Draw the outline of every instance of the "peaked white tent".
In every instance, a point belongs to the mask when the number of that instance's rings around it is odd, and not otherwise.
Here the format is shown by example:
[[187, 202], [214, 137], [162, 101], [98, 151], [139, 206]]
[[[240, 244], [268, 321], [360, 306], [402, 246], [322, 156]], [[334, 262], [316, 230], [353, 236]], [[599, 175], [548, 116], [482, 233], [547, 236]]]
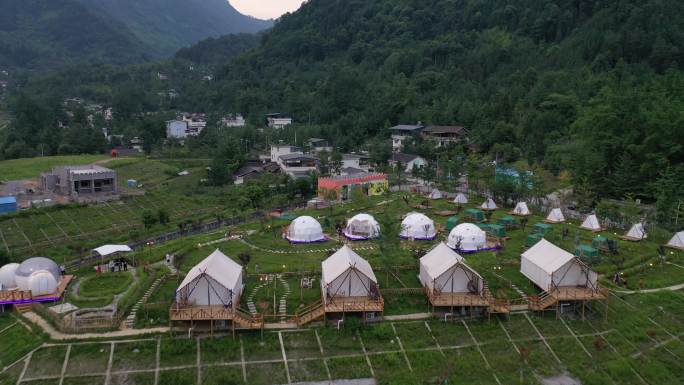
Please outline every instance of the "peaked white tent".
[[684, 250], [684, 231], [680, 231], [673, 236], [667, 244], [666, 246], [677, 249]]
[[380, 237], [380, 226], [373, 216], [363, 213], [356, 215], [347, 221], [347, 224], [343, 232], [348, 239], [355, 240], [366, 240]]
[[453, 203], [458, 204], [466, 204], [468, 203], [468, 199], [465, 194], [459, 192], [453, 201]]
[[595, 214], [590, 214], [592, 215], [587, 216], [583, 223], [581, 224], [581, 228], [593, 231], [600, 231], [602, 230], [599, 222], [598, 219]]
[[561, 223], [565, 222], [565, 219], [561, 209], [559, 208], [555, 208], [551, 210], [546, 219], [546, 222], [551, 223]]
[[637, 223], [633, 225], [632, 225], [630, 229], [623, 237], [623, 238], [628, 240], [639, 241], [647, 238], [647, 234], [642, 223]]
[[526, 203], [527, 202], [518, 202], [514, 209], [511, 213], [514, 215], [521, 216], [527, 216], [531, 215], [531, 213]]
[[431, 192], [429, 196], [430, 199], [435, 200], [442, 199], [442, 193], [436, 188], [434, 188]]
[[312, 217], [308, 216], [300, 216], [291, 222], [285, 234], [286, 239], [293, 243], [312, 243], [325, 241], [327, 239], [323, 233], [322, 227], [318, 221]]
[[379, 297], [379, 291], [377, 285], [377, 279], [369, 263], [346, 245], [322, 262], [322, 277], [321, 282], [322, 296], [325, 303], [333, 302], [336, 298], [361, 297]]
[[176, 291], [176, 301], [178, 305], [189, 306], [207, 306], [214, 305], [234, 309], [238, 307], [239, 301], [243, 288], [243, 267], [217, 249], [213, 253], [192, 268], [189, 272]]
[[405, 217], [401, 224], [401, 228], [400, 237], [405, 239], [424, 240], [433, 240], [436, 236], [436, 229], [433, 221], [422, 213], [411, 212]]
[[470, 223], [462, 223], [452, 229], [448, 237], [447, 246], [453, 249], [464, 252], [472, 252], [480, 250], [486, 247], [486, 232], [475, 225]]
[[543, 290], [550, 291], [559, 287], [578, 287], [597, 288], [597, 284], [598, 274], [591, 269], [572, 254], [556, 246], [543, 238], [521, 255], [521, 273]]
[[493, 199], [492, 198], [488, 198], [481, 206], [482, 209], [486, 211], [492, 211], [497, 209], [498, 208]]
[[466, 264], [463, 257], [458, 254], [449, 247], [444, 242], [440, 242], [430, 251], [420, 259], [420, 270], [419, 277], [422, 284], [430, 293], [452, 293], [475, 294], [482, 294], [484, 287], [484, 281], [481, 276]]

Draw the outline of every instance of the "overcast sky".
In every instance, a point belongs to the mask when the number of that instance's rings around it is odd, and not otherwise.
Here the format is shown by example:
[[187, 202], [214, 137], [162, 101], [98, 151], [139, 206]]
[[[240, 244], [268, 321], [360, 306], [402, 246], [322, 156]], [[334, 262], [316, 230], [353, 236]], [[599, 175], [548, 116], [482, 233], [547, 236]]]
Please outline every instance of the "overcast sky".
[[299, 8], [304, 0], [228, 0], [232, 5], [242, 13], [263, 19], [276, 18], [287, 12], [293, 11]]

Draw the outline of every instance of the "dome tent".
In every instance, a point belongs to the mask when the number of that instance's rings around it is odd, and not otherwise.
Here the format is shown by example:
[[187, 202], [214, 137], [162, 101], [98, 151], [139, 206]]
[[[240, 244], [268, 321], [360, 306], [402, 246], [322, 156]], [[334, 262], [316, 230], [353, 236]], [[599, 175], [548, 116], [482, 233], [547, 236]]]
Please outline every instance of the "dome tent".
[[15, 273], [15, 279], [17, 287], [22, 290], [31, 291], [33, 296], [39, 296], [54, 293], [59, 285], [61, 273], [57, 264], [53, 261], [47, 258], [41, 257], [35, 257], [26, 260], [20, 264]]
[[0, 269], [0, 290], [4, 290], [13, 289], [17, 287], [15, 277], [16, 271], [20, 265], [17, 263], [10, 263], [1, 267]]
[[487, 211], [492, 211], [497, 209], [498, 208], [493, 199], [492, 198], [488, 198], [481, 206], [481, 209]]
[[458, 204], [467, 204], [468, 202], [468, 198], [462, 193], [458, 193], [456, 197], [454, 198], [453, 203]]
[[401, 228], [400, 237], [405, 239], [424, 240], [433, 240], [436, 236], [436, 229], [433, 221], [425, 215], [420, 213], [412, 212], [407, 215], [401, 224]]
[[546, 219], [546, 222], [551, 223], [561, 223], [565, 222], [565, 219], [563, 214], [560, 208], [553, 208], [549, 214]]
[[465, 252], [471, 252], [478, 251], [486, 247], [486, 232], [479, 227], [471, 223], [463, 223], [452, 229], [448, 237], [447, 245], [454, 250]]
[[380, 237], [380, 226], [373, 216], [363, 213], [356, 215], [347, 221], [347, 225], [343, 232], [346, 237], [351, 240], [366, 240]]
[[511, 214], [519, 216], [529, 216], [531, 213], [526, 203], [521, 201], [522, 202], [518, 202]]
[[327, 239], [323, 233], [320, 223], [312, 217], [308, 216], [300, 216], [291, 222], [285, 234], [285, 238], [292, 243], [313, 243], [326, 241]]
[[438, 190], [440, 189], [434, 188], [429, 195], [429, 198], [433, 200], [438, 200], [443, 198], [442, 193]]

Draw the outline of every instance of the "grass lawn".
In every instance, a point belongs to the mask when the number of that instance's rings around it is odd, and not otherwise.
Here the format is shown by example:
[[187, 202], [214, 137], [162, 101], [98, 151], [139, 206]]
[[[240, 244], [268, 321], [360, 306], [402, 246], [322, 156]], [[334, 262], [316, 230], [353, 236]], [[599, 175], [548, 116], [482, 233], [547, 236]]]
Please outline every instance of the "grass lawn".
[[4, 180], [13, 180], [31, 178], [38, 178], [41, 172], [49, 171], [54, 167], [69, 165], [80, 165], [89, 164], [101, 160], [109, 158], [107, 155], [71, 155], [67, 156], [55, 156], [17, 159], [0, 161], [0, 174], [2, 178], [0, 182]]
[[0, 368], [2, 368], [13, 363], [35, 348], [39, 346], [42, 341], [42, 336], [39, 334], [27, 329], [22, 325], [16, 324], [3, 332], [0, 336], [0, 345], [3, 349], [0, 349]]

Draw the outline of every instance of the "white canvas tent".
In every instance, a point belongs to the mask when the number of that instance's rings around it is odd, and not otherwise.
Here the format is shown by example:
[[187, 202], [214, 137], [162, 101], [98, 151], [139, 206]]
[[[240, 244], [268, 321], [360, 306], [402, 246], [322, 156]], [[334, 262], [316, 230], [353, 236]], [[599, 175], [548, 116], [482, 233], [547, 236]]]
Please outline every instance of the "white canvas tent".
[[376, 297], [380, 295], [377, 286], [377, 279], [369, 263], [346, 245], [345, 245], [328, 258], [322, 262], [322, 277], [321, 282], [322, 296], [325, 303], [333, 302], [336, 298], [361, 297]]
[[361, 213], [363, 214], [358, 214], [348, 220], [345, 228], [343, 232], [348, 239], [355, 240], [366, 240], [380, 237], [380, 225], [372, 215]]
[[673, 236], [667, 244], [666, 246], [677, 249], [684, 250], [684, 231], [680, 231]]
[[402, 222], [401, 227], [400, 237], [407, 239], [422, 240], [433, 240], [436, 236], [436, 229], [433, 221], [425, 215], [420, 213], [413, 212], [408, 214]]
[[442, 199], [442, 193], [436, 188], [432, 190], [429, 196], [430, 199], [435, 200]]
[[527, 202], [518, 202], [513, 211], [512, 212], [513, 215], [522, 216], [527, 216], [531, 215], [531, 213], [526, 203]]
[[550, 291], [559, 287], [575, 287], [579, 286], [593, 289], [597, 287], [598, 274], [591, 269], [572, 254], [556, 246], [543, 238], [521, 255], [521, 273], [543, 290]]
[[486, 211], [492, 211], [497, 209], [498, 208], [493, 199], [492, 198], [488, 198], [481, 206], [482, 209]]
[[482, 294], [484, 287], [484, 281], [481, 276], [466, 264], [463, 258], [444, 243], [445, 242], [441, 242], [420, 259], [420, 270], [419, 277], [422, 284], [430, 293], [452, 293], [475, 294]]
[[598, 220], [598, 219], [595, 214], [590, 214], [592, 215], [587, 216], [583, 223], [581, 224], [581, 228], [593, 231], [601, 231], [602, 229]]
[[561, 209], [559, 208], [555, 208], [553, 209], [552, 209], [548, 216], [547, 215], [546, 221], [550, 223], [561, 223], [565, 222], [565, 219]]
[[458, 249], [458, 251], [469, 252], [481, 250], [486, 247], [486, 232], [475, 225], [470, 223], [462, 223], [452, 229], [448, 237], [447, 246], [453, 249]]
[[105, 257], [115, 254], [119, 253], [132, 252], [132, 249], [127, 245], [104, 245], [99, 247], [92, 250], [96, 256]]
[[238, 307], [239, 301], [243, 288], [243, 267], [224, 254], [217, 248], [213, 253], [191, 269], [176, 291], [176, 303], [185, 306], [209, 306], [214, 305], [234, 309]]
[[291, 222], [285, 234], [285, 238], [294, 243], [312, 243], [325, 241], [327, 239], [323, 233], [322, 227], [318, 221], [312, 217], [308, 216], [300, 216]]
[[453, 203], [458, 204], [466, 204], [468, 203], [468, 199], [465, 194], [459, 192], [453, 201]]
[[629, 240], [637, 241], [648, 238], [644, 227], [642, 223], [637, 223], [633, 225], [623, 238]]

